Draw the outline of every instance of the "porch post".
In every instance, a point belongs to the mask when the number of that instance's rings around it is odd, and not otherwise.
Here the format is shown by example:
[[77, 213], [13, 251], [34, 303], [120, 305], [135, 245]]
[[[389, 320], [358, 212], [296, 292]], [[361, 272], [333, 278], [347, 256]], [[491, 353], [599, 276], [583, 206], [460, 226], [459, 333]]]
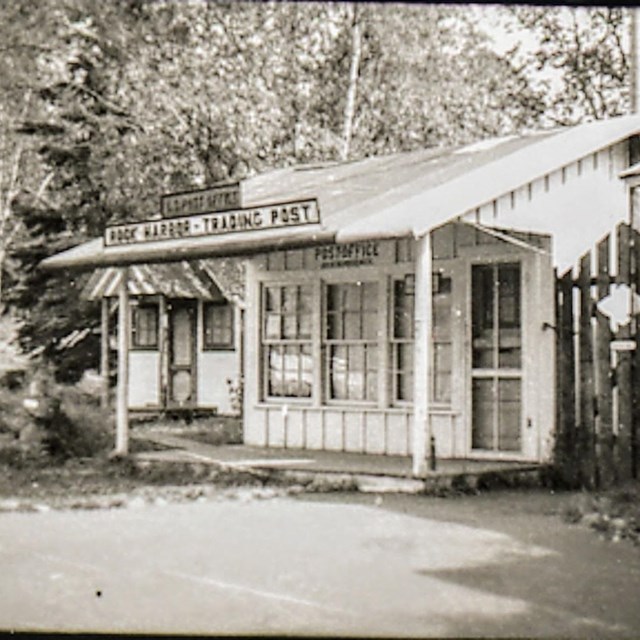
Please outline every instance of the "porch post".
[[106, 296], [101, 299], [101, 348], [100, 371], [102, 383], [101, 394], [101, 408], [107, 408], [109, 404], [109, 313], [109, 300]]
[[429, 371], [431, 359], [432, 280], [432, 264], [431, 233], [427, 234], [418, 240], [417, 247], [415, 278], [415, 331], [414, 354], [414, 404], [413, 427], [413, 475], [420, 477], [426, 473], [426, 460], [429, 425]]
[[118, 366], [116, 420], [116, 442], [115, 455], [128, 455], [129, 418], [128, 411], [128, 384], [129, 362], [129, 306], [128, 283], [128, 268], [124, 267], [120, 269], [121, 280], [118, 295]]
[[158, 341], [160, 365], [159, 378], [159, 398], [162, 408], [166, 410], [168, 399], [169, 367], [168, 349], [169, 351], [168, 336], [168, 318], [167, 301], [164, 295], [160, 295], [159, 304]]

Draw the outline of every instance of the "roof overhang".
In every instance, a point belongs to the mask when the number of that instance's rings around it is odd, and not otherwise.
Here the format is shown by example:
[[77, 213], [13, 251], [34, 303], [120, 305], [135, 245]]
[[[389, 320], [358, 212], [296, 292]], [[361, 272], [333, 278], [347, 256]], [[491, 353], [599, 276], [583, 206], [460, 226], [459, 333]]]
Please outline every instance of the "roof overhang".
[[330, 243], [335, 241], [335, 232], [324, 229], [318, 225], [313, 228], [288, 229], [285, 235], [278, 229], [258, 231], [248, 237], [249, 232], [240, 232], [221, 236], [172, 239], [133, 245], [105, 246], [103, 238], [97, 238], [45, 259], [39, 264], [42, 268], [51, 270], [70, 268], [78, 269], [111, 266], [124, 266], [141, 263], [151, 264], [210, 257], [248, 255], [265, 251]]
[[[372, 239], [384, 239], [410, 236], [421, 237], [440, 225], [468, 216], [470, 212], [571, 163], [640, 133], [640, 115], [633, 115], [576, 126], [537, 138], [533, 136], [527, 145], [516, 150], [494, 155], [466, 170], [474, 145], [452, 153], [460, 155], [460, 170], [426, 186], [419, 178], [407, 184], [386, 185], [374, 193], [357, 193], [348, 201], [340, 199], [340, 193], [351, 189], [348, 176], [334, 186], [334, 198], [323, 201], [324, 193], [331, 190], [331, 176], [322, 169], [313, 172], [313, 181], [281, 187], [290, 190], [277, 196], [319, 198], [322, 211], [322, 222], [297, 227], [256, 229], [219, 235], [180, 238], [106, 247], [102, 238], [96, 239], [44, 260], [41, 264], [45, 269], [80, 268], [166, 262], [218, 256], [239, 256], [274, 250], [332, 243], [344, 243]], [[268, 198], [263, 194], [255, 196], [255, 206], [260, 201], [277, 200], [275, 192]], [[359, 168], [366, 179], [368, 164]], [[357, 170], [358, 164], [354, 163], [347, 168]], [[257, 176], [257, 184], [266, 177]], [[542, 231], [534, 226], [530, 231]]]

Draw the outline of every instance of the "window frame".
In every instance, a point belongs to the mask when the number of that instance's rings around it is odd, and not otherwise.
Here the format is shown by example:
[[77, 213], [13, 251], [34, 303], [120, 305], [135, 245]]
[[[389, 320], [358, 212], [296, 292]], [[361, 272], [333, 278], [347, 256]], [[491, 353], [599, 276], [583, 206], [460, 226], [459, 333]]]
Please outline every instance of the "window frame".
[[[429, 386], [430, 400], [432, 405], [439, 408], [451, 408], [453, 403], [454, 349], [455, 333], [453, 325], [454, 278], [450, 269], [442, 267], [434, 270], [433, 274], [432, 295], [432, 318], [430, 335], [431, 341], [431, 348]], [[451, 368], [446, 372], [449, 376], [449, 399], [436, 399], [437, 380], [438, 372], [436, 364], [437, 345], [448, 345], [450, 352]], [[448, 339], [444, 339], [439, 335], [436, 323], [436, 310], [437, 296], [443, 296], [447, 295], [449, 299], [448, 312], [449, 328]], [[442, 282], [448, 282], [448, 291], [439, 290]]]
[[[155, 351], [159, 350], [160, 342], [160, 311], [158, 302], [144, 301], [139, 301], [131, 305], [130, 346], [131, 350], [140, 351]], [[155, 317], [155, 341], [152, 343], [145, 343], [143, 344], [139, 342], [140, 333], [140, 311], [148, 312], [153, 310]]]
[[[307, 281], [290, 281], [270, 281], [262, 282], [260, 288], [260, 323], [259, 330], [261, 386], [261, 397], [264, 402], [308, 403], [312, 401], [314, 391], [313, 348], [313, 285]], [[299, 348], [298, 358], [304, 357], [303, 350], [306, 346], [312, 366], [308, 373], [310, 377], [309, 384], [309, 393], [305, 395], [275, 395], [270, 392], [270, 352], [272, 347], [279, 347], [284, 350], [291, 346]], [[300, 305], [300, 294], [303, 287], [308, 288], [308, 302], [309, 308], [306, 313], [309, 317], [309, 333], [290, 338], [283, 337], [285, 323], [281, 318], [290, 317], [296, 317], [296, 334], [300, 329], [300, 316], [306, 314], [298, 312], [303, 309]], [[296, 287], [296, 313], [287, 313], [284, 309], [284, 289]], [[280, 316], [280, 337], [269, 337], [266, 331], [269, 313]], [[278, 313], [267, 311], [268, 295], [268, 289], [280, 289], [280, 299]], [[297, 384], [301, 386], [304, 382], [305, 369], [301, 368], [299, 360], [297, 373], [298, 377]], [[283, 375], [287, 370], [283, 367]]]
[[[382, 281], [362, 278], [356, 281], [350, 280], [327, 280], [322, 282], [322, 312], [321, 335], [323, 394], [322, 404], [326, 406], [352, 404], [350, 405], [377, 406], [379, 402], [378, 395], [380, 377], [384, 370], [381, 364], [382, 351], [378, 333], [380, 308], [379, 303], [382, 292], [380, 288]], [[329, 338], [329, 295], [330, 287], [342, 287], [355, 285], [360, 286], [368, 284], [376, 285], [375, 324], [376, 329], [375, 336], [370, 338]], [[364, 347], [363, 359], [364, 365], [364, 377], [363, 386], [365, 398], [356, 398], [348, 397], [348, 367], [346, 371], [347, 381], [346, 385], [347, 397], [343, 398], [332, 397], [331, 391], [332, 353], [332, 347], [347, 347], [347, 363], [349, 358], [349, 347]], [[360, 333], [364, 333], [362, 319], [370, 311], [362, 306], [365, 299], [361, 293], [359, 297], [359, 321]], [[367, 347], [375, 347], [375, 368], [371, 370], [368, 366], [369, 358]], [[375, 384], [371, 387], [375, 390], [373, 399], [368, 397], [370, 371], [375, 371]], [[332, 311], [336, 316], [340, 313], [344, 316], [355, 314], [352, 309], [345, 307]], [[342, 333], [346, 334], [344, 320], [339, 324], [343, 329]]]
[[[411, 272], [400, 276], [392, 276], [391, 281], [391, 291], [388, 313], [389, 328], [388, 326], [389, 356], [390, 398], [392, 406], [401, 407], [409, 407], [413, 405], [414, 399], [413, 384], [415, 373], [415, 361], [411, 371], [412, 384], [410, 394], [410, 399], [402, 399], [398, 397], [399, 386], [398, 381], [398, 376], [401, 371], [398, 366], [400, 347], [405, 346], [415, 351], [415, 274]], [[396, 303], [396, 283], [403, 283], [405, 290], [404, 295], [406, 296], [406, 290], [410, 282], [413, 288], [413, 307], [411, 311], [411, 318], [409, 336], [396, 337], [396, 311], [398, 307]]]
[[[492, 383], [496, 395], [492, 403], [491, 445], [487, 447], [476, 444], [478, 435], [472, 421], [470, 446], [473, 452], [488, 452], [494, 455], [506, 454], [510, 455], [522, 453], [525, 444], [523, 434], [524, 422], [525, 334], [524, 296], [525, 260], [519, 256], [510, 256], [502, 260], [482, 261], [472, 261], [470, 265], [469, 281], [470, 285], [469, 306], [470, 316], [469, 333], [471, 377], [470, 408], [472, 417], [474, 400], [473, 387], [476, 382], [487, 381]], [[517, 325], [508, 322], [505, 328], [513, 328], [517, 326], [519, 344], [519, 366], [500, 366], [500, 310], [500, 269], [512, 269], [516, 267], [518, 271], [516, 308], [518, 316]], [[492, 274], [491, 297], [491, 331], [492, 337], [490, 366], [478, 366], [474, 361], [475, 340], [478, 336], [473, 334], [477, 320], [474, 315], [473, 276], [475, 268], [489, 270]], [[519, 406], [517, 438], [518, 448], [502, 448], [501, 443], [504, 435], [501, 430], [499, 392], [501, 382], [518, 382], [518, 398]], [[486, 321], [485, 314], [480, 314], [482, 321]]]
[[[218, 300], [216, 301], [204, 301], [202, 307], [202, 350], [207, 352], [216, 351], [235, 351], [235, 306], [228, 300]], [[229, 340], [225, 342], [217, 342], [213, 340], [209, 341], [207, 337], [208, 335], [207, 328], [208, 322], [208, 309], [224, 309], [228, 314], [228, 318], [229, 326], [223, 329], [229, 331]], [[209, 333], [214, 338], [215, 322]]]

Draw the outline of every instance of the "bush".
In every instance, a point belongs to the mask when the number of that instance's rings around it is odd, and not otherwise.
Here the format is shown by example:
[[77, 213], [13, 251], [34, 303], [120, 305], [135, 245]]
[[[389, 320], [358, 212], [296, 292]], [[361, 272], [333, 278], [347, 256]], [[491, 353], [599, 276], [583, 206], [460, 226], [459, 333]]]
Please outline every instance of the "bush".
[[[28, 456], [38, 456], [43, 450], [49, 457], [60, 461], [76, 457], [91, 457], [107, 451], [112, 441], [112, 420], [107, 412], [102, 410], [97, 399], [75, 387], [56, 384], [50, 372], [40, 368], [32, 376], [26, 389], [12, 390], [0, 389], [0, 431], [13, 433], [16, 437], [16, 445]], [[15, 452], [3, 453], [5, 463], [18, 465], [20, 456]]]
[[44, 447], [51, 456], [60, 459], [66, 459], [76, 457], [92, 457], [107, 451], [113, 440], [112, 418], [103, 410], [95, 399], [73, 387], [59, 385], [48, 397], [49, 406], [42, 417], [36, 418], [45, 433], [43, 441]]
[[23, 389], [9, 389], [4, 387], [0, 387], [0, 433], [12, 433], [18, 436], [21, 431], [31, 423], [31, 418], [25, 410], [22, 403], [23, 399], [25, 395]]
[[46, 461], [43, 456], [41, 451], [26, 448], [17, 444], [14, 444], [0, 448], [0, 465], [18, 470], [39, 468], [46, 465]]

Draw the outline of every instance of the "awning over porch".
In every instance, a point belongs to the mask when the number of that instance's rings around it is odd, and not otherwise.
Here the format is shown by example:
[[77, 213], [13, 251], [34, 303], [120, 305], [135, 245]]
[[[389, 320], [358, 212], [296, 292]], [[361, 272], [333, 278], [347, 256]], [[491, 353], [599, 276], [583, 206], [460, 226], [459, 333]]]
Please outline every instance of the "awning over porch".
[[[160, 264], [133, 264], [129, 269], [127, 282], [129, 296], [145, 296], [160, 295], [170, 298], [198, 299], [213, 301], [228, 299], [241, 302], [241, 290], [237, 283], [242, 283], [241, 274], [233, 274], [231, 280], [219, 277], [225, 271], [212, 260], [194, 260]], [[107, 297], [117, 297], [122, 277], [121, 270], [115, 266], [94, 270], [80, 296], [89, 300], [97, 300]]]

